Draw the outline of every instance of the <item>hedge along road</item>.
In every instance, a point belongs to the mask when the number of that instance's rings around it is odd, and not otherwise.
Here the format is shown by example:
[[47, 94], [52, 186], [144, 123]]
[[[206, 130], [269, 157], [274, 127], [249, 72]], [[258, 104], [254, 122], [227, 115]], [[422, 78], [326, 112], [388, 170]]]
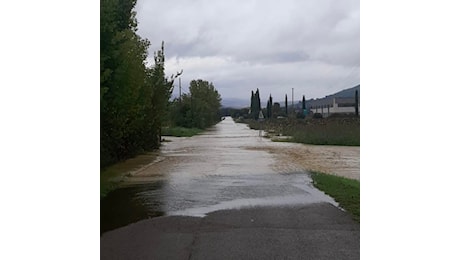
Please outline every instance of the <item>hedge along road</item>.
[[[165, 143], [157, 160], [153, 163], [132, 174], [124, 183], [122, 187], [110, 193], [101, 202], [101, 259], [120, 259], [158, 258], [178, 259], [255, 258], [281, 258], [328, 259], [332, 258], [349, 259], [359, 259], [359, 225], [352, 220], [350, 215], [338, 208], [334, 200], [312, 186], [310, 177], [304, 170], [304, 166], [264, 148], [273, 148], [271, 141], [260, 137], [258, 131], [250, 130], [245, 124], [237, 124], [229, 116], [214, 127], [200, 135], [189, 138], [167, 138], [172, 141]], [[286, 150], [290, 144], [283, 143], [274, 145]]]

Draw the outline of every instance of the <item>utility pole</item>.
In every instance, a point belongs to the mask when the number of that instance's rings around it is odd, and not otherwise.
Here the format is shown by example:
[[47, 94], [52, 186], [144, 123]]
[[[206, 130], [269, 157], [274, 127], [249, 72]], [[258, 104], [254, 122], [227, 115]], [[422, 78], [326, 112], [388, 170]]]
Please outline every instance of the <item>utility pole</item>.
[[292, 106], [291, 104], [292, 107], [292, 111], [294, 115], [294, 88], [292, 88], [292, 98], [291, 102]]

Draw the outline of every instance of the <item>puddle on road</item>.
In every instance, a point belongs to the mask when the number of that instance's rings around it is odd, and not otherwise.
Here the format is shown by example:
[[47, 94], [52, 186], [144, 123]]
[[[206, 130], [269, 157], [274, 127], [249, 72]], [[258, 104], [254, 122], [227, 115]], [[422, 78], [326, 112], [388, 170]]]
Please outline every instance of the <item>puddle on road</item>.
[[175, 138], [163, 146], [159, 155], [165, 159], [140, 171], [125, 182], [123, 187], [109, 193], [101, 202], [101, 233], [147, 218], [165, 215], [178, 215], [203, 216], [208, 213], [218, 210], [257, 206], [304, 204], [312, 203], [325, 202], [337, 205], [334, 200], [312, 186], [308, 173], [297, 171], [286, 172], [286, 170], [295, 170], [297, 167], [279, 167], [280, 162], [273, 154], [252, 148], [261, 146], [271, 141], [258, 136], [258, 131], [252, 130], [243, 124], [236, 124], [231, 118], [227, 118], [212, 129], [200, 135], [189, 138]]
[[110, 192], [107, 196], [102, 199], [100, 207], [101, 223], [100, 232], [102, 233], [145, 219], [164, 215], [159, 204], [161, 204], [161, 199], [159, 195], [157, 200], [146, 201], [142, 196], [142, 192], [149, 190], [161, 190], [161, 182], [159, 182], [154, 184], [140, 185], [129, 187], [120, 188]]

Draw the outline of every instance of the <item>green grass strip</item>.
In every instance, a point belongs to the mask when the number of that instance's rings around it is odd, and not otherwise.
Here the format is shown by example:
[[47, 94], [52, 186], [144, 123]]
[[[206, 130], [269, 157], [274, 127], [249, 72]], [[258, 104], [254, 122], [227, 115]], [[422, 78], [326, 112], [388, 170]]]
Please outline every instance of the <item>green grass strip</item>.
[[339, 206], [352, 214], [354, 220], [360, 222], [360, 182], [357, 180], [350, 179], [338, 176], [316, 172], [312, 172], [311, 176], [313, 180], [313, 185], [335, 199], [339, 204]]
[[204, 130], [196, 128], [175, 127], [164, 127], [166, 128], [162, 128], [162, 135], [165, 136], [185, 137], [190, 137], [198, 134], [204, 131]]

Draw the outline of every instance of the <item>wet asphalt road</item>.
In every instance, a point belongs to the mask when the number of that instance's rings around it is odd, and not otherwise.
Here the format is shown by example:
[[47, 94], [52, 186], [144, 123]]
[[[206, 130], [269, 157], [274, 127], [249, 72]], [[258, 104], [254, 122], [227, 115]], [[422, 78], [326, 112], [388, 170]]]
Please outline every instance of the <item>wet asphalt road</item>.
[[104, 233], [101, 237], [101, 259], [359, 259], [359, 225], [352, 220], [349, 214], [339, 209], [331, 198], [313, 187], [309, 175], [288, 163], [277, 161], [270, 153], [255, 149], [270, 141], [258, 136], [258, 131], [251, 130], [241, 124], [235, 124], [231, 118], [227, 118], [214, 128], [197, 137], [176, 139], [162, 147], [161, 161], [132, 177], [125, 187], [114, 192], [101, 202], [101, 227], [107, 230], [117, 229]]
[[239, 210], [227, 210], [210, 213], [205, 218], [178, 216], [160, 217], [142, 221], [104, 234], [101, 239], [101, 259], [359, 259], [359, 225], [354, 222], [348, 214], [339, 210], [330, 204], [323, 203], [300, 206], [247, 208]]

